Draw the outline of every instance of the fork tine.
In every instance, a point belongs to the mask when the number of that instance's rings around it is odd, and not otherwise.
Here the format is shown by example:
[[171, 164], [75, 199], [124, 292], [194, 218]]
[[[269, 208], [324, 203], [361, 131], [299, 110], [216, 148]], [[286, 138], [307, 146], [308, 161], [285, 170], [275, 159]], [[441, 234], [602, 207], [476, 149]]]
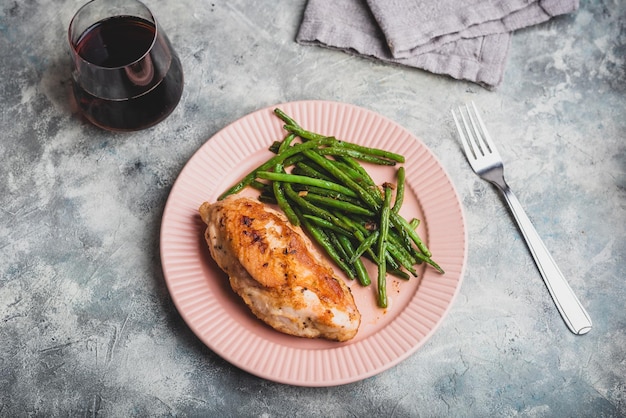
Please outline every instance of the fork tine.
[[[475, 115], [475, 119], [478, 123], [478, 125], [482, 134], [478, 135], [481, 140], [481, 145], [485, 151], [485, 154], [490, 152], [492, 154], [499, 157], [499, 154], [495, 145], [482, 119], [474, 102], [472, 100], [471, 103], [473, 110], [473, 114]], [[474, 129], [478, 130], [476, 124], [470, 113], [470, 118], [472, 118], [472, 122]], [[469, 114], [469, 105], [467, 105], [468, 109]]]
[[464, 125], [468, 140], [469, 145], [472, 147], [474, 154], [477, 160], [485, 155], [485, 148], [481, 141], [481, 136], [480, 132], [476, 128], [476, 126], [471, 115], [470, 109], [469, 109], [466, 104], [465, 109], [466, 113], [469, 119], [469, 123], [468, 121], [463, 113], [462, 108], [459, 108], [460, 115]]
[[[476, 122], [476, 117], [471, 113], [477, 108], [472, 109], [466, 103], [465, 108], [469, 119], [469, 123], [467, 123], [467, 129], [472, 131], [473, 137], [477, 147], [479, 148], [481, 156], [489, 154], [490, 149], [486, 145], [484, 141], [484, 136], [482, 131]], [[483, 125], [482, 124], [481, 129]]]
[[[457, 131], [461, 139], [461, 142], [465, 152], [467, 158], [472, 162], [472, 159], [476, 159], [477, 157], [476, 153], [471, 143], [468, 139], [464, 133], [464, 129], [461, 125], [453, 109], [451, 112], [455, 123], [457, 128]], [[459, 115], [462, 119], [463, 117], [462, 111], [459, 107]], [[466, 129], [467, 125], [464, 119], [463, 121]]]

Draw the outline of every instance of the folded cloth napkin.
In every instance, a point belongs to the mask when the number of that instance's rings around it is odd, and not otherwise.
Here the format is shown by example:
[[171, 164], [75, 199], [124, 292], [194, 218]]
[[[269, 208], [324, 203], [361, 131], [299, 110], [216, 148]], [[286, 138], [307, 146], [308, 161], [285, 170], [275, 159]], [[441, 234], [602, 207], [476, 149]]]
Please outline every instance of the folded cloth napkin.
[[323, 46], [384, 61], [423, 69], [428, 71], [474, 82], [489, 87], [495, 87], [502, 82], [512, 31], [543, 22], [555, 16], [575, 11], [578, 7], [578, 0], [332, 0], [308, 0], [303, 19], [296, 40], [302, 44]]

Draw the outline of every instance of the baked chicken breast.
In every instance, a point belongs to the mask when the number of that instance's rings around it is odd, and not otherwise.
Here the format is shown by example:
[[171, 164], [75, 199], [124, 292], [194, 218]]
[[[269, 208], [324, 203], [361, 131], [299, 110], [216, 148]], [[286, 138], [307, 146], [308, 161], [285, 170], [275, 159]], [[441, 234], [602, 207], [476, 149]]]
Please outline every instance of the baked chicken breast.
[[220, 268], [228, 274], [231, 287], [243, 300], [257, 317], [278, 331], [292, 335], [310, 338], [322, 338], [339, 341], [348, 341], [356, 335], [361, 319], [350, 290], [341, 278], [335, 277], [332, 267], [324, 261], [302, 230], [291, 225], [284, 215], [251, 198], [232, 196], [212, 204], [205, 202], [199, 209], [202, 219], [206, 224], [205, 238], [212, 256]]

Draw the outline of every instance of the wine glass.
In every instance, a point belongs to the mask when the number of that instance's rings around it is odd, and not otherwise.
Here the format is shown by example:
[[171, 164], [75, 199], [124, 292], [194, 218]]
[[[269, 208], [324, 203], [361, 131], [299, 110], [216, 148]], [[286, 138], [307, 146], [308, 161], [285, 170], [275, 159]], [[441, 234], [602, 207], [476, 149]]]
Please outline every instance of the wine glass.
[[153, 126], [167, 117], [177, 105], [181, 97], [184, 83], [181, 63], [165, 33], [147, 6], [137, 0], [92, 0], [79, 9], [70, 23], [68, 34], [73, 64], [72, 75], [74, 97], [81, 112], [90, 122], [104, 129], [115, 131], [133, 131]]

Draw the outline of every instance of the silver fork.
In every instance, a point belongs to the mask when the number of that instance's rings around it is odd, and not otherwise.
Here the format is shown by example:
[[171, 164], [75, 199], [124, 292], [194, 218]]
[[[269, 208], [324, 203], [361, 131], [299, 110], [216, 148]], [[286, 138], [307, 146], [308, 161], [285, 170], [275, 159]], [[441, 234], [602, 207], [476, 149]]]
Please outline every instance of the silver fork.
[[459, 120], [453, 109], [452, 114], [468, 160], [474, 172], [497, 187], [504, 196], [515, 218], [546, 285], [563, 319], [570, 330], [575, 334], [580, 335], [585, 334], [591, 330], [592, 324], [589, 316], [569, 285], [541, 239], [521, 205], [505, 181], [503, 173], [503, 162], [473, 102], [469, 105], [458, 108]]

